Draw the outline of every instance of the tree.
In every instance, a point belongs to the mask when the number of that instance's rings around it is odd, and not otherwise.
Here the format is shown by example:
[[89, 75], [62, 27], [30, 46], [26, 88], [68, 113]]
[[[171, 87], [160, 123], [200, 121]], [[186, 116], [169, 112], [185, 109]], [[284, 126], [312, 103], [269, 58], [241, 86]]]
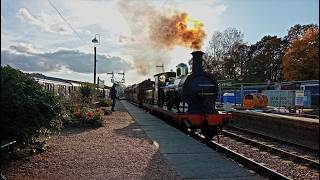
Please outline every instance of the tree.
[[[250, 46], [243, 42], [243, 34], [238, 30], [234, 28], [229, 28], [222, 32], [217, 31], [213, 34], [206, 51], [207, 56], [205, 59], [205, 70], [216, 74], [217, 79], [223, 80], [226, 79], [231, 79], [243, 81], [257, 82], [276, 81], [281, 81], [285, 78], [286, 80], [315, 78], [319, 75], [318, 50], [319, 39], [317, 34], [319, 30], [318, 25], [313, 24], [303, 25], [297, 24], [288, 30], [288, 35], [283, 38], [268, 35], [263, 37], [261, 40]], [[308, 73], [300, 74], [308, 70]]]
[[319, 73], [319, 28], [313, 26], [304, 31], [304, 34], [296, 39], [295, 39], [286, 51], [283, 60], [283, 72], [285, 80], [299, 80], [318, 79]]
[[222, 77], [222, 67], [221, 63], [223, 54], [223, 34], [220, 32], [218, 31], [214, 33], [210, 41], [209, 40], [209, 45], [206, 51], [206, 55], [208, 55], [203, 59], [205, 60], [205, 64], [204, 69], [211, 73], [213, 73], [215, 74], [217, 79], [221, 79]]
[[207, 57], [205, 60], [206, 64], [205, 68], [207, 71], [215, 73], [218, 79], [237, 78], [236, 73], [237, 65], [238, 63], [234, 53], [235, 48], [238, 44], [242, 44], [243, 40], [243, 33], [235, 28], [228, 28], [222, 32], [215, 32], [210, 40], [209, 45], [206, 51]]
[[306, 31], [310, 28], [318, 28], [318, 25], [314, 24], [310, 24], [304, 25], [297, 24], [295, 25], [288, 30], [288, 35], [287, 35], [283, 38], [288, 41], [289, 44], [288, 45], [292, 44], [296, 39], [302, 38], [302, 37]]
[[253, 54], [256, 52], [257, 48], [256, 44], [251, 44], [253, 45], [248, 46], [248, 50], [246, 52], [246, 59], [244, 63], [245, 68], [243, 70], [243, 81], [246, 82], [255, 82], [257, 81], [256, 77], [258, 76], [260, 70], [259, 61], [254, 61], [253, 58]]
[[246, 65], [248, 61], [248, 56], [249, 47], [247, 44], [239, 42], [235, 43], [234, 44], [225, 55], [224, 64], [225, 77], [228, 79], [232, 79], [242, 81], [245, 77], [247, 69], [247, 67]]
[[283, 43], [282, 39], [277, 37], [278, 36], [265, 36], [252, 47], [251, 50], [255, 50], [252, 53], [251, 62], [247, 64], [251, 67], [250, 71], [253, 71], [249, 74], [254, 77], [257, 82], [266, 82], [267, 80], [276, 81], [281, 80], [281, 65], [283, 54], [283, 48], [285, 48], [282, 43]]

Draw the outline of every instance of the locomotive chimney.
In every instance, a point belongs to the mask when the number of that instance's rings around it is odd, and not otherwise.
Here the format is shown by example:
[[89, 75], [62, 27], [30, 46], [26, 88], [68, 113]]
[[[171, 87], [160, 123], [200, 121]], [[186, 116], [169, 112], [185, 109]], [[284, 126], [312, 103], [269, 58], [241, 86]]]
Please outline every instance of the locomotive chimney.
[[199, 73], [203, 72], [203, 54], [205, 54], [204, 52], [200, 51], [195, 51], [191, 53], [193, 57], [192, 58], [192, 73]]

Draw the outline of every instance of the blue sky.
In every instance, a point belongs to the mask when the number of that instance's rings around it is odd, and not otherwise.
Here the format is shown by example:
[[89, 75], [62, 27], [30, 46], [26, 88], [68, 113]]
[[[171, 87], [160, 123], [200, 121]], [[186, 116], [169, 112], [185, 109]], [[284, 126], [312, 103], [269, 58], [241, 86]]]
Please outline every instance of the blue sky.
[[[133, 7], [145, 8], [164, 15], [168, 9], [187, 12], [192, 19], [200, 20], [204, 25], [207, 36], [204, 40], [204, 50], [214, 31], [222, 31], [228, 27], [236, 27], [244, 33], [244, 41], [251, 44], [259, 40], [265, 35], [275, 35], [283, 37], [291, 26], [298, 24], [308, 24], [313, 23], [318, 24], [319, 18], [319, 1], [315, 0], [141, 0], [137, 1], [117, 0], [50, 0], [72, 26], [80, 37], [75, 34], [68, 25], [57, 13], [47, 0], [1, 0], [1, 65], [9, 64], [26, 72], [39, 72], [46, 75], [83, 81], [92, 81], [93, 63], [93, 47], [90, 40], [99, 32], [102, 44], [97, 47], [98, 57], [98, 76], [110, 83], [110, 78], [105, 74], [110, 71], [127, 73], [127, 84], [136, 83], [149, 77], [158, 71], [154, 66], [163, 63], [166, 70], [174, 69], [176, 64], [189, 61], [191, 49], [178, 46], [169, 51], [151, 48], [148, 42], [148, 24], [153, 22], [152, 16], [142, 14], [149, 11], [139, 11]], [[138, 18], [150, 18], [144, 22]], [[145, 70], [143, 75], [141, 71], [141, 67]], [[132, 17], [134, 13], [136, 17]]]
[[295, 24], [308, 24], [313, 23], [318, 24], [319, 18], [319, 0], [226, 0], [222, 2], [227, 6], [226, 10], [221, 17], [221, 24], [220, 28], [223, 29], [227, 27], [234, 27], [239, 29], [243, 32], [245, 36], [245, 40], [251, 43], [254, 43], [259, 40], [265, 35], [269, 34], [272, 35], [276, 35], [282, 37], [286, 35], [289, 28]]

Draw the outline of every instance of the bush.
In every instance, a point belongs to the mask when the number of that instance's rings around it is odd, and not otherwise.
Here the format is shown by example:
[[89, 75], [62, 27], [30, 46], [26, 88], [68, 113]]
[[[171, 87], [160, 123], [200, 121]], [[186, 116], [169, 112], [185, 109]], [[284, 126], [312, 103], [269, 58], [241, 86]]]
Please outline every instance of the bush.
[[101, 127], [103, 125], [102, 122], [103, 124], [103, 120], [100, 113], [100, 112], [95, 112], [92, 119], [93, 125], [97, 127]]
[[88, 125], [92, 125], [96, 127], [101, 127], [103, 122], [103, 120], [101, 116], [102, 113], [103, 115], [103, 111], [100, 109], [99, 108], [93, 109], [89, 107], [84, 107], [79, 111], [74, 113], [74, 117], [80, 122], [80, 125], [84, 125], [82, 124]]
[[58, 130], [62, 125], [60, 118], [61, 114], [61, 104], [58, 98], [53, 95], [52, 93], [42, 89], [41, 85], [39, 84], [28, 75], [7, 65], [6, 67], [1, 67], [1, 104], [2, 102], [1, 111], [1, 135], [4, 140], [13, 140], [24, 141], [29, 140], [34, 136], [38, 134], [42, 128], [47, 128], [50, 130]]
[[83, 105], [87, 104], [91, 105], [93, 100], [94, 100], [95, 96], [94, 96], [96, 92], [93, 84], [87, 83], [85, 83], [80, 87], [81, 101]]
[[99, 105], [102, 107], [106, 107], [110, 106], [110, 103], [105, 99], [100, 99], [99, 101]]
[[61, 102], [62, 102], [62, 106], [61, 119], [64, 126], [67, 125], [71, 124], [74, 121], [75, 117], [74, 117], [76, 106], [76, 105], [71, 103], [73, 102], [69, 100], [71, 99], [62, 99]]

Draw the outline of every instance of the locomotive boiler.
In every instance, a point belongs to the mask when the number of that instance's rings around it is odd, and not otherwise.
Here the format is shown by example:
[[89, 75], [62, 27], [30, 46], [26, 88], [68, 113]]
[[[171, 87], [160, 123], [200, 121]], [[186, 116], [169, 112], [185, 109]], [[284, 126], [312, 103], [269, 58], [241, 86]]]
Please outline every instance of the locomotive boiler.
[[180, 103], [187, 104], [187, 113], [202, 113], [211, 114], [216, 113], [215, 108], [215, 101], [217, 97], [219, 89], [218, 84], [216, 80], [213, 75], [208, 73], [203, 70], [203, 51], [196, 51], [191, 53], [193, 57], [191, 60], [192, 70], [191, 74], [188, 74], [187, 67], [186, 65], [182, 63], [177, 66], [177, 77], [172, 83], [167, 85], [162, 88], [166, 95], [166, 100], [168, 109], [171, 110], [175, 106], [179, 112], [180, 111], [179, 107]]

